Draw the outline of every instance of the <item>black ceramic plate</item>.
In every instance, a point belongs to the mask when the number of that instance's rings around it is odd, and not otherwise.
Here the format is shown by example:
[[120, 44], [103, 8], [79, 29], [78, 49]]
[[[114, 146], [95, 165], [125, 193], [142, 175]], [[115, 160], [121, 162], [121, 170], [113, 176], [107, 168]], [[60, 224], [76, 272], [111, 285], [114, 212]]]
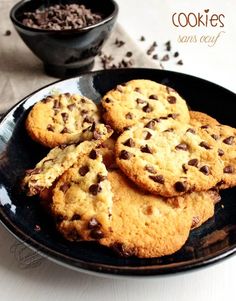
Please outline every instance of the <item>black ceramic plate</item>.
[[[216, 207], [216, 215], [201, 227], [193, 231], [184, 247], [174, 255], [155, 259], [119, 258], [110, 250], [92, 243], [70, 243], [58, 235], [50, 219], [42, 210], [38, 203], [37, 198], [27, 198], [19, 192], [18, 183], [23, 174], [25, 169], [32, 167], [46, 152], [44, 148], [36, 144], [28, 137], [24, 128], [24, 121], [29, 107], [53, 90], [58, 90], [62, 92], [78, 92], [92, 99], [97, 102], [104, 93], [120, 83], [137, 78], [145, 78], [167, 84], [173, 87], [185, 98], [192, 109], [208, 113], [223, 123], [236, 127], [235, 113], [236, 109], [236, 98], [235, 94], [221, 87], [207, 81], [188, 75], [165, 71], [148, 69], [122, 69], [89, 73], [69, 80], [58, 82], [40, 90], [27, 97], [9, 111], [0, 124], [0, 214], [3, 224], [17, 237], [44, 255], [59, 263], [78, 270], [108, 274], [123, 275], [157, 275], [175, 273], [192, 269], [216, 262], [236, 252], [236, 189], [229, 189], [221, 192], [222, 200]], [[41, 231], [36, 231], [35, 225], [40, 225]]]

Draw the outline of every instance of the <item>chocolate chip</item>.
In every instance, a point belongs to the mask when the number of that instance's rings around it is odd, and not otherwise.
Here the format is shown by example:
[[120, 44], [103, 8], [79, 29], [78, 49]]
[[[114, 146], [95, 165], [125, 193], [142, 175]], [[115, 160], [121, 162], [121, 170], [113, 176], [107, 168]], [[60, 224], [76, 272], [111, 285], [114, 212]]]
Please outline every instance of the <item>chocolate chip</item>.
[[167, 52], [168, 51], [172, 50], [171, 49], [171, 41], [167, 41], [165, 44]]
[[232, 145], [234, 142], [234, 136], [229, 136], [229, 137], [224, 139], [223, 142], [224, 143], [228, 145]]
[[83, 104], [87, 102], [88, 101], [84, 98], [81, 98], [80, 100]]
[[212, 147], [207, 144], [207, 143], [203, 141], [198, 145], [208, 150], [212, 148]]
[[232, 165], [229, 165], [225, 167], [223, 171], [225, 172], [223, 173], [234, 173], [235, 169]]
[[129, 50], [126, 54], [126, 57], [132, 57], [133, 53], [130, 51]]
[[87, 114], [88, 112], [89, 111], [84, 109], [82, 110], [81, 111], [81, 115], [83, 116]]
[[188, 170], [188, 167], [187, 169], [186, 164], [183, 164], [182, 167], [184, 173], [186, 174]]
[[93, 217], [93, 218], [90, 219], [87, 226], [88, 229], [95, 229], [100, 228], [101, 224], [97, 221], [97, 219]]
[[187, 188], [186, 182], [183, 182], [179, 181], [175, 183], [174, 186], [175, 190], [178, 192], [184, 192], [188, 189]]
[[142, 99], [138, 98], [137, 97], [136, 101], [138, 104], [142, 104], [146, 103], [146, 101]]
[[193, 134], [196, 134], [196, 131], [194, 129], [190, 128], [188, 129], [187, 129], [186, 133], [189, 132]]
[[66, 193], [66, 192], [70, 187], [71, 185], [69, 183], [65, 183], [60, 186], [60, 190], [64, 193]]
[[64, 134], [65, 133], [70, 133], [69, 129], [66, 127], [64, 127], [64, 128], [60, 133]]
[[91, 150], [90, 155], [89, 153], [89, 158], [95, 160], [96, 159], [98, 155], [96, 150]]
[[169, 59], [169, 55], [167, 54], [163, 56], [161, 60], [162, 61], [168, 61]]
[[10, 36], [11, 35], [11, 31], [10, 30], [6, 30], [4, 35], [6, 36]]
[[127, 160], [131, 158], [131, 154], [125, 150], [122, 150], [120, 153], [119, 158], [125, 160]]
[[106, 103], [110, 103], [112, 101], [108, 98], [104, 98], [106, 99], [104, 100]]
[[145, 41], [145, 37], [143, 36], [141, 36], [140, 39], [140, 41]]
[[41, 102], [45, 104], [49, 102], [53, 99], [51, 96], [48, 96], [41, 101]]
[[94, 122], [94, 118], [93, 118], [90, 116], [85, 116], [85, 117], [83, 121], [84, 124], [85, 122], [88, 123], [93, 123]]
[[77, 106], [75, 104], [71, 104], [66, 107], [71, 111]]
[[80, 220], [81, 218], [82, 217], [78, 214], [74, 214], [71, 219], [71, 221]]
[[196, 167], [198, 167], [198, 163], [199, 163], [198, 159], [192, 159], [188, 161], [188, 165]]
[[199, 223], [200, 222], [200, 218], [198, 216], [194, 216], [192, 219], [192, 223], [191, 228], [192, 228], [196, 227]]
[[53, 109], [59, 109], [61, 106], [60, 100], [59, 99], [55, 99], [54, 102]]
[[92, 184], [89, 188], [89, 192], [93, 195], [95, 196], [102, 191], [102, 189], [100, 185], [98, 184]]
[[176, 63], [179, 65], [183, 65], [183, 61], [181, 60], [180, 60]]
[[64, 149], [68, 146], [66, 144], [62, 144], [58, 146], [59, 148], [63, 150]]
[[134, 255], [134, 251], [133, 250], [129, 250], [125, 248], [125, 245], [119, 242], [114, 243], [112, 246], [111, 246], [114, 252], [118, 255], [124, 257], [129, 257], [133, 255]]
[[211, 136], [214, 140], [218, 140], [219, 138], [219, 136], [215, 134], [212, 134]]
[[141, 93], [141, 89], [138, 87], [137, 87], [133, 90], [136, 92]]
[[145, 146], [141, 146], [140, 148], [141, 152], [148, 153], [152, 154], [153, 152], [152, 151], [147, 144]]
[[188, 145], [184, 143], [181, 143], [174, 148], [177, 150], [182, 150], [187, 151], [188, 149]]
[[62, 113], [61, 114], [62, 118], [64, 122], [65, 124], [66, 122], [67, 121], [69, 116], [68, 113], [64, 113], [66, 112]]
[[54, 131], [54, 127], [50, 124], [48, 124], [47, 129], [48, 131], [52, 131], [53, 132]]
[[172, 114], [168, 114], [168, 116], [166, 117], [174, 119], [174, 120], [180, 115], [176, 113], [177, 114], [173, 113]]
[[79, 173], [81, 176], [85, 176], [89, 171], [89, 167], [86, 165], [83, 166], [79, 168]]
[[107, 176], [103, 175], [99, 173], [98, 175], [97, 173], [97, 182], [99, 183], [107, 179]]
[[163, 131], [164, 132], [173, 132], [175, 130], [173, 128], [169, 128]]
[[152, 134], [151, 133], [147, 131], [146, 134], [145, 138], [143, 139], [148, 140], [152, 137]]
[[146, 170], [151, 173], [154, 174], [156, 173], [156, 171], [154, 167], [150, 165], [146, 165], [145, 167], [145, 171]]
[[163, 176], [162, 175], [159, 175], [155, 176], [149, 176], [149, 178], [153, 180], [155, 182], [160, 184], [164, 184], [165, 181]]
[[155, 125], [156, 120], [155, 122], [155, 120], [152, 120], [148, 122], [145, 126], [145, 127], [150, 129], [154, 129]]
[[218, 149], [218, 154], [219, 156], [223, 156], [224, 155], [224, 151], [222, 149]]
[[206, 175], [209, 175], [210, 174], [210, 170], [208, 166], [205, 165], [203, 166], [199, 169], [200, 171], [201, 172]]
[[175, 104], [176, 102], [176, 97], [174, 96], [169, 96], [168, 95], [167, 100], [170, 104]]
[[129, 147], [134, 147], [135, 145], [134, 140], [131, 138], [128, 139], [122, 144]]
[[149, 113], [153, 111], [153, 108], [148, 104], [146, 105], [141, 109], [145, 112], [148, 113]]
[[158, 100], [158, 96], [153, 94], [149, 96], [149, 99]]
[[125, 117], [127, 119], [132, 119], [133, 117], [132, 112], [131, 114], [130, 112], [126, 114]]
[[99, 229], [93, 229], [95, 230], [91, 230], [90, 234], [91, 238], [96, 239], [100, 239], [104, 238], [104, 233]]
[[205, 125], [201, 126], [201, 129], [208, 129], [209, 127], [209, 125]]
[[152, 59], [157, 60], [158, 60], [158, 55], [156, 54], [152, 56]]
[[178, 57], [179, 56], [179, 52], [175, 52], [173, 55], [174, 57]]

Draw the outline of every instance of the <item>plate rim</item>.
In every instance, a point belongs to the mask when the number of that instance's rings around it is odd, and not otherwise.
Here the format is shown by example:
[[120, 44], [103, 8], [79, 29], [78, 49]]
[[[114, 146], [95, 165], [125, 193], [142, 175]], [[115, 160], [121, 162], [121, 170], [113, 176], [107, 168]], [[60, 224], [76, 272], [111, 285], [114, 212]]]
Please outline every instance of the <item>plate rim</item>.
[[[188, 271], [193, 271], [219, 262], [235, 254], [236, 252], [236, 244], [232, 246], [226, 251], [222, 250], [217, 252], [215, 256], [210, 255], [199, 258], [193, 262], [189, 261], [179, 262], [181, 263], [174, 263], [175, 267], [173, 270], [172, 264], [162, 266], [158, 265], [140, 266], [142, 267], [132, 266], [120, 266], [84, 261], [58, 252], [42, 244], [17, 227], [10, 219], [4, 211], [2, 207], [0, 207], [0, 221], [4, 228], [17, 239], [34, 251], [46, 258], [62, 266], [65, 266], [71, 269], [92, 275], [107, 277], [109, 276], [121, 278], [130, 278], [130, 276], [139, 278], [144, 277], [156, 277], [179, 274]], [[33, 95], [42, 90], [58, 83], [72, 80], [72, 81], [84, 76], [90, 76], [103, 73], [114, 73], [127, 70], [139, 71], [152, 72], [178, 75], [190, 77], [194, 79], [203, 81], [212, 85], [212, 84], [224, 90], [229, 93], [235, 94], [234, 92], [215, 83], [192, 75], [168, 70], [164, 70], [149, 68], [122, 68], [124, 69], [101, 70], [82, 73], [81, 75], [66, 79], [61, 79], [45, 85], [29, 94], [12, 106], [0, 119], [0, 128], [9, 114], [15, 110], [19, 106], [28, 100]], [[76, 261], [79, 265], [75, 264]]]

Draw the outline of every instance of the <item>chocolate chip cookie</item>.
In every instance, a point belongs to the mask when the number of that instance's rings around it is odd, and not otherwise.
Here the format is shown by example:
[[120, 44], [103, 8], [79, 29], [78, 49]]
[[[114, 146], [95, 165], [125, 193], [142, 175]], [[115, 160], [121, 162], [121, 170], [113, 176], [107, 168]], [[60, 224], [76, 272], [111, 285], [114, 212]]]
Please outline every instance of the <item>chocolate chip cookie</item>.
[[163, 196], [170, 197], [183, 194], [190, 191], [198, 191], [207, 190], [214, 186], [222, 178], [222, 164], [221, 157], [218, 152], [218, 147], [215, 139], [208, 135], [203, 129], [199, 129], [197, 134], [194, 128], [187, 124], [182, 124], [173, 120], [159, 119], [151, 119], [142, 124], [137, 125], [123, 132], [118, 139], [115, 147], [116, 157], [116, 162], [123, 172], [132, 180], [146, 190]]
[[65, 238], [72, 241], [76, 241], [81, 239], [86, 240], [99, 240], [107, 236], [111, 230], [112, 204], [112, 195], [110, 183], [107, 178], [108, 171], [102, 161], [102, 157], [96, 149], [92, 149], [90, 152], [83, 156], [79, 157], [78, 162], [65, 172], [59, 179], [53, 192], [52, 205], [52, 213], [56, 220], [58, 230], [62, 233]]
[[110, 91], [103, 97], [101, 102], [104, 110], [103, 116], [106, 122], [114, 129], [119, 132], [122, 132], [125, 128], [133, 125], [139, 122], [144, 118], [157, 118], [161, 117], [173, 119], [183, 122], [189, 122], [189, 112], [185, 101], [174, 89], [149, 80], [133, 80], [126, 83], [118, 85], [116, 88]]
[[47, 147], [51, 148], [63, 144], [77, 143], [81, 138], [82, 131], [95, 123], [97, 123], [100, 119], [97, 107], [93, 101], [85, 97], [75, 94], [66, 93], [63, 94], [48, 96], [34, 105], [29, 114], [26, 120], [26, 128], [31, 138]]

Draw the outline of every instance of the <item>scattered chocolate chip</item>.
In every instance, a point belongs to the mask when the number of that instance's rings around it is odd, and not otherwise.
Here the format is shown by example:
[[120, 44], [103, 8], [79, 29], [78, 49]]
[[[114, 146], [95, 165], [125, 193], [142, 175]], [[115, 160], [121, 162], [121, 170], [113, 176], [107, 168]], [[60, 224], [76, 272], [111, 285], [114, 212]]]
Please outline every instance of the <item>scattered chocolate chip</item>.
[[141, 146], [140, 148], [141, 152], [148, 153], [152, 154], [153, 152], [152, 151], [147, 144], [145, 146]]
[[168, 116], [166, 117], [171, 118], [175, 120], [179, 115], [178, 113], [171, 113], [173, 114], [168, 114]]
[[66, 144], [62, 144], [58, 146], [60, 147], [59, 148], [63, 150], [64, 149], [68, 146]]
[[231, 173], [229, 174], [234, 173], [235, 169], [232, 165], [229, 165], [225, 167], [223, 171], [225, 172], [223, 173]]
[[169, 128], [163, 131], [164, 132], [173, 132], [175, 130], [173, 128]]
[[89, 167], [86, 165], [83, 166], [79, 168], [79, 173], [81, 176], [85, 176], [89, 171]]
[[132, 119], [133, 117], [132, 112], [131, 114], [130, 112], [126, 114], [125, 117], [127, 119]]
[[219, 138], [219, 136], [215, 134], [212, 134], [211, 136], [214, 140], [218, 140]]
[[141, 109], [145, 112], [148, 113], [149, 113], [153, 111], [153, 108], [148, 104], [146, 105]]
[[181, 60], [180, 60], [176, 63], [179, 65], [183, 65], [183, 61]]
[[182, 167], [184, 173], [186, 174], [188, 170], [188, 167], [187, 169], [186, 164], [183, 164]]
[[138, 87], [137, 86], [134, 90], [135, 92], [140, 93], [141, 93], [141, 89]]
[[138, 104], [142, 104], [146, 103], [146, 101], [142, 99], [138, 98], [137, 97], [136, 101]]
[[218, 149], [218, 154], [219, 156], [223, 156], [224, 155], [224, 151], [222, 149]]
[[229, 137], [224, 139], [223, 142], [224, 143], [228, 145], [232, 145], [234, 142], [234, 136], [229, 136]]
[[153, 43], [149, 48], [147, 51], [147, 55], [151, 55], [155, 50], [156, 46], [157, 48], [157, 44], [158, 43], [154, 42]]
[[91, 238], [96, 239], [102, 239], [104, 237], [104, 233], [99, 229], [93, 229], [95, 230], [91, 230], [90, 234]]
[[188, 129], [187, 129], [186, 133], [189, 132], [193, 134], [196, 134], [196, 131], [194, 129], [190, 128]]
[[167, 54], [163, 56], [161, 60], [162, 61], [168, 61], [169, 59], [169, 55]]
[[129, 257], [133, 255], [134, 255], [134, 251], [133, 250], [129, 250], [125, 248], [125, 245], [119, 242], [114, 243], [112, 246], [111, 246], [114, 252], [118, 255], [122, 257]]
[[209, 127], [209, 125], [205, 125], [201, 126], [201, 129], [208, 129]]
[[152, 120], [148, 122], [145, 126], [145, 127], [150, 129], [154, 129], [155, 125], [156, 120], [155, 122], [155, 120]]
[[88, 112], [88, 110], [83, 110], [85, 109], [81, 110], [81, 115], [83, 116], [87, 114]]
[[107, 176], [103, 175], [99, 173], [98, 175], [97, 173], [97, 183], [99, 183], [107, 179]]
[[53, 99], [51, 96], [48, 96], [42, 100], [40, 101], [45, 104], [49, 102]]
[[101, 224], [97, 221], [97, 219], [93, 217], [93, 218], [90, 219], [87, 226], [88, 229], [95, 229], [100, 228]]
[[11, 31], [10, 30], [6, 30], [4, 35], [6, 36], [10, 36], [11, 35]]
[[210, 174], [210, 170], [208, 166], [205, 165], [203, 166], [199, 169], [200, 171], [201, 172], [206, 175], [209, 175]]
[[65, 183], [60, 186], [60, 189], [63, 193], [67, 193], [65, 192], [70, 188], [70, 184], [69, 183]]
[[145, 171], [146, 170], [150, 173], [155, 174], [156, 172], [156, 171], [154, 167], [150, 165], [146, 165], [145, 167]]
[[59, 133], [65, 134], [66, 133], [70, 133], [69, 129], [67, 127], [63, 127], [65, 128]]
[[83, 104], [87, 102], [88, 101], [84, 98], [81, 98], [80, 100]]
[[181, 143], [174, 148], [177, 150], [182, 150], [187, 151], [188, 149], [188, 145], [184, 143]]
[[71, 221], [80, 220], [81, 218], [82, 217], [78, 214], [74, 214], [71, 219]]
[[140, 41], [145, 41], [145, 37], [143, 36], [141, 36], [140, 39]]
[[196, 167], [198, 167], [198, 163], [199, 163], [198, 159], [192, 159], [188, 161], [188, 165]]
[[119, 48], [123, 46], [125, 43], [124, 41], [117, 39], [115, 41], [115, 45]]
[[62, 118], [65, 124], [66, 122], [67, 121], [69, 116], [68, 113], [64, 112], [65, 113], [61, 113]]
[[185, 192], [187, 189], [186, 182], [183, 182], [179, 181], [175, 183], [174, 186], [175, 190], [178, 192]]
[[149, 176], [149, 178], [155, 182], [160, 184], [164, 184], [165, 181], [163, 176], [162, 175], [158, 175], [156, 176]]
[[89, 188], [89, 192], [93, 195], [95, 196], [102, 191], [102, 189], [100, 185], [98, 184], [92, 184]]
[[50, 131], [54, 132], [52, 131], [54, 131], [54, 127], [50, 124], [47, 125], [47, 130]]
[[173, 56], [176, 57], [180, 56], [179, 55], [179, 52], [174, 52]]
[[149, 99], [158, 100], [158, 96], [153, 94], [149, 96]]
[[129, 147], [134, 147], [135, 145], [134, 140], [131, 138], [128, 139], [122, 144]]
[[71, 111], [76, 107], [76, 104], [71, 104], [66, 107]]
[[58, 99], [54, 99], [54, 102], [53, 109], [59, 109], [61, 106], [60, 100]]
[[169, 51], [171, 50], [171, 42], [169, 41], [165, 43], [166, 47], [166, 50]]
[[174, 96], [169, 96], [168, 95], [167, 100], [170, 104], [175, 104], [176, 102], [176, 97]]
[[147, 131], [146, 134], [145, 138], [143, 139], [148, 140], [152, 137], [152, 134], [151, 133]]
[[130, 51], [129, 50], [126, 54], [126, 57], [132, 57], [133, 53]]
[[200, 218], [198, 216], [194, 216], [192, 219], [192, 223], [191, 228], [192, 228], [196, 227], [199, 223], [200, 222]]
[[157, 60], [158, 60], [158, 55], [156, 54], [152, 56], [152, 59]]
[[93, 123], [94, 122], [94, 118], [90, 116], [87, 115], [87, 117], [86, 115], [83, 121], [84, 124], [85, 122], [88, 123]]
[[198, 145], [208, 150], [212, 148], [212, 147], [207, 144], [207, 143], [203, 141]]
[[110, 103], [112, 101], [108, 98], [104, 98], [106, 99], [104, 100], [106, 103]]
[[89, 158], [95, 160], [96, 159], [98, 155], [96, 150], [91, 150], [90, 155], [89, 153]]
[[131, 158], [131, 154], [125, 150], [122, 150], [120, 153], [119, 158], [125, 160], [127, 160]]

